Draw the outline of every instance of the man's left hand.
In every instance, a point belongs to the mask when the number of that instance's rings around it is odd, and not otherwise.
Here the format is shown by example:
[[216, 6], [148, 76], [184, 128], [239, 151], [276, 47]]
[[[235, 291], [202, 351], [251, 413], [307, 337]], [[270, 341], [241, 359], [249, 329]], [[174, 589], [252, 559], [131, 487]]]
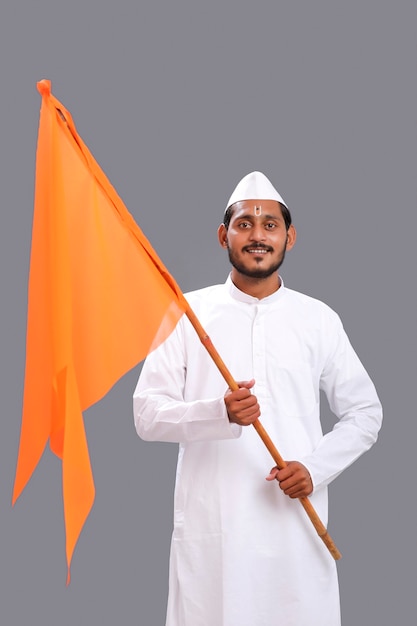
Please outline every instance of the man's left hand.
[[266, 478], [266, 480], [271, 481], [276, 479], [279, 483], [279, 485], [283, 492], [291, 498], [296, 498], [305, 497], [311, 494], [313, 490], [313, 486], [310, 474], [305, 466], [299, 462], [295, 461], [288, 461], [286, 467], [280, 470], [276, 467], [272, 468], [270, 473]]

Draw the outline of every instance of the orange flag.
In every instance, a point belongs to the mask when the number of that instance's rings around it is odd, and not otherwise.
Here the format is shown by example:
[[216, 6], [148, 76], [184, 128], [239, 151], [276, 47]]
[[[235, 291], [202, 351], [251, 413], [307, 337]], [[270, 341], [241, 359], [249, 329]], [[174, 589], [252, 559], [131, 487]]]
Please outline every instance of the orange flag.
[[37, 84], [42, 97], [37, 151], [34, 214], [29, 279], [26, 366], [21, 434], [13, 496], [13, 505], [26, 486], [49, 440], [51, 449], [62, 459], [63, 498], [66, 535], [66, 552], [69, 584], [71, 559], [78, 538], [94, 501], [94, 486], [85, 433], [82, 412], [103, 397], [119, 378], [139, 362], [171, 332], [188, 305], [178, 286], [165, 268], [76, 131], [71, 115], [51, 93], [51, 82], [44, 80]]

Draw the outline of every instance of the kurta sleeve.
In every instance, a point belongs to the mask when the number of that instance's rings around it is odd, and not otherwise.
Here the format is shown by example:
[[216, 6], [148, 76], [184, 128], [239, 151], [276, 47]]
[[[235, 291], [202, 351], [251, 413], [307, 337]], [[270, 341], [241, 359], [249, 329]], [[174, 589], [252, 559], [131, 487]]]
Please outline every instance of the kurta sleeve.
[[195, 372], [193, 377], [201, 380], [201, 387], [196, 383], [195, 397], [184, 399], [186, 385], [187, 367], [186, 348], [184, 342], [184, 324], [182, 319], [169, 338], [156, 350], [149, 355], [144, 364], [133, 398], [135, 427], [139, 436], [144, 440], [182, 443], [209, 440], [229, 439], [239, 437], [242, 428], [229, 422], [223, 395], [200, 399], [204, 373], [199, 377]]
[[325, 393], [332, 411], [338, 419], [332, 431], [324, 435], [313, 452], [302, 460], [310, 472], [315, 488], [327, 485], [375, 443], [382, 421], [382, 408], [374, 386], [369, 376], [351, 345], [338, 316], [334, 314], [331, 319], [326, 321], [326, 336], [328, 340], [328, 349], [320, 380], [320, 387]]

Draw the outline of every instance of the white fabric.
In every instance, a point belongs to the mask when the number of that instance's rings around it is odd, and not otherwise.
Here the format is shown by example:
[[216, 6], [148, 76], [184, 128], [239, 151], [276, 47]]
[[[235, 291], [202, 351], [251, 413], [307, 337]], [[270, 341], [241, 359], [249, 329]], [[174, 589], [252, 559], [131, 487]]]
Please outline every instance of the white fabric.
[[[283, 495], [277, 483], [264, 481], [274, 463], [254, 428], [242, 428], [228, 421], [223, 398], [227, 386], [185, 316], [162, 347], [147, 358], [134, 395], [135, 425], [142, 439], [180, 442], [175, 494], [174, 529], [172, 538], [167, 626], [336, 626], [340, 625], [338, 583], [335, 563], [298, 502]], [[315, 488], [311, 500], [323, 522], [327, 523], [327, 484], [375, 442], [381, 421], [381, 408], [373, 385], [350, 344], [337, 315], [323, 303], [281, 286], [276, 293], [260, 301], [239, 291], [228, 278], [225, 285], [213, 286], [187, 295], [188, 301], [236, 380], [256, 379], [254, 391], [261, 405], [261, 421], [285, 460], [300, 460], [310, 470]], [[339, 419], [333, 431], [323, 437], [319, 417], [319, 389], [325, 390], [331, 407]]]
[[288, 208], [281, 196], [269, 180], [262, 172], [254, 171], [245, 176], [238, 184], [229, 199], [226, 209], [235, 203], [245, 200], [276, 200]]

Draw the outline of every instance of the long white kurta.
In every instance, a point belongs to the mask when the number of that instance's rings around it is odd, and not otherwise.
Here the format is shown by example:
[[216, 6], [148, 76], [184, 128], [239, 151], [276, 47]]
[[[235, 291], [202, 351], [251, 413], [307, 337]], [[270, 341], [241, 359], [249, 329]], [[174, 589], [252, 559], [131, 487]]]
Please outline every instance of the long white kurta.
[[[341, 623], [336, 565], [298, 501], [284, 496], [277, 483], [264, 481], [274, 463], [254, 428], [229, 424], [223, 398], [227, 386], [185, 316], [165, 343], [147, 358], [134, 395], [135, 424], [139, 435], [146, 440], [174, 441], [180, 443], [175, 494], [174, 528], [171, 551], [167, 626], [337, 626]], [[327, 523], [327, 484], [375, 442], [382, 418], [381, 407], [373, 385], [350, 344], [338, 316], [323, 303], [284, 287], [262, 301], [238, 291], [229, 278], [226, 283], [187, 294], [188, 301], [236, 380], [256, 379], [255, 393], [261, 408], [261, 421], [285, 460], [300, 460], [310, 471], [314, 486], [312, 502], [323, 522]], [[338, 420], [332, 432], [323, 436], [319, 415], [319, 389], [323, 389]]]

